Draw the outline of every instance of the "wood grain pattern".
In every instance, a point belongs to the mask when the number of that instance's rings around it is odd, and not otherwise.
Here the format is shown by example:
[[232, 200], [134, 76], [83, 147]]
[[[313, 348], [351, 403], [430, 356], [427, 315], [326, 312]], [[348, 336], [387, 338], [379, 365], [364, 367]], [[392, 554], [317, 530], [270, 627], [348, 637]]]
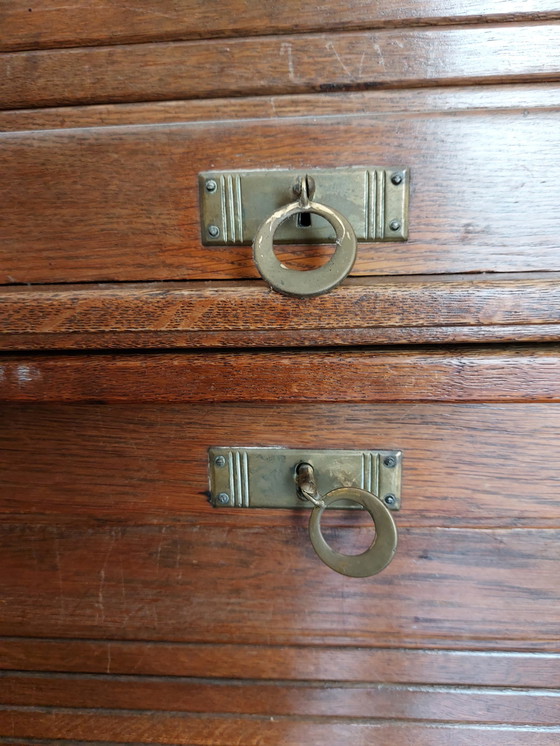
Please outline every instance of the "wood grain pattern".
[[376, 682], [398, 684], [424, 684], [502, 687], [558, 688], [560, 684], [559, 654], [536, 652], [511, 652], [402, 648], [363, 648], [320, 646], [271, 646], [119, 641], [109, 640], [47, 640], [28, 638], [0, 638], [0, 666], [1, 670], [89, 673], [159, 677], [197, 677], [248, 680]]
[[143, 710], [149, 701], [151, 712], [223, 713], [240, 715], [349, 718], [380, 720], [416, 720], [420, 711], [426, 721], [526, 725], [557, 725], [560, 691], [535, 691], [488, 688], [453, 688], [422, 685], [352, 684], [314, 682], [248, 682], [136, 676], [37, 674], [6, 673], [1, 676], [0, 705], [69, 708], [100, 708], [112, 710]]
[[0, 106], [4, 109], [83, 104], [133, 102], [249, 95], [318, 92], [384, 87], [535, 81], [558, 81], [560, 77], [560, 28], [557, 24], [527, 23], [455, 28], [409, 29], [272, 36], [262, 38], [201, 41], [80, 48], [0, 54]]
[[[412, 174], [410, 240], [404, 244], [360, 245], [354, 272], [359, 275], [550, 270], [560, 270], [558, 193], [560, 162], [548, 156], [560, 147], [560, 111], [530, 113], [503, 111], [481, 113], [328, 117], [267, 120], [73, 129], [2, 134], [0, 219], [2, 223], [0, 280], [8, 283], [216, 278], [237, 279], [257, 276], [250, 246], [205, 248], [200, 245], [197, 172], [209, 168], [326, 167], [378, 162], [408, 164]], [[301, 268], [313, 267], [325, 259], [325, 247], [302, 249], [282, 250], [281, 256]]]
[[466, 347], [453, 349], [423, 348], [361, 351], [347, 350], [306, 351], [216, 352], [125, 354], [62, 354], [58, 356], [5, 356], [0, 359], [0, 399], [7, 401], [111, 401], [290, 402], [466, 401], [471, 402], [560, 401], [560, 350], [558, 345], [535, 347], [519, 345], [501, 348]]
[[275, 347], [307, 347], [373, 345], [489, 343], [556, 342], [560, 340], [560, 324], [540, 324], [533, 325], [426, 327], [377, 327], [361, 329], [293, 330], [255, 331], [251, 332], [231, 330], [214, 331], [114, 332], [98, 332], [56, 333], [45, 336], [40, 333], [20, 333], [1, 336], [1, 349], [8, 351], [21, 351], [117, 349], [136, 349], [140, 350], [184, 348]]
[[221, 3], [219, 8], [199, 0], [163, 0], [123, 5], [115, 0], [98, 0], [61, 5], [53, 0], [46, 0], [30, 7], [21, 0], [4, 0], [0, 13], [3, 36], [0, 48], [5, 50], [138, 42], [209, 37], [223, 37], [321, 30], [340, 30], [391, 26], [508, 21], [554, 20], [559, 18], [558, 6], [550, 0], [533, 0], [529, 6], [521, 0], [453, 0], [444, 6], [430, 0], [407, 0], [396, 5], [376, 1], [365, 4], [356, 0], [325, 0], [313, 6], [303, 6], [295, 0], [285, 0], [280, 6], [269, 3], [248, 4], [233, 0]]
[[[24, 6], [22, 0], [7, 0], [0, 10], [0, 105], [11, 110], [0, 112], [0, 281], [16, 286], [0, 291], [4, 349], [121, 349], [117, 354], [5, 354], [0, 362], [0, 604], [0, 744], [124, 743], [230, 746], [394, 743], [413, 746], [551, 746], [558, 743], [560, 561], [560, 349], [559, 345], [355, 350], [350, 344], [560, 339], [558, 166], [560, 87], [560, 11], [547, 0], [452, 0], [445, 6], [424, 0], [391, 4], [325, 0], [320, 4], [172, 1], [133, 3], [99, 0]], [[361, 247], [356, 276], [330, 296], [306, 302], [278, 297], [256, 282], [249, 247], [201, 248], [196, 174], [210, 168], [341, 166], [374, 163], [405, 163], [412, 171], [411, 240], [405, 245]], [[307, 536], [307, 511], [240, 511], [211, 508], [207, 501], [207, 448], [214, 444], [400, 448], [406, 453], [398, 556], [382, 574], [364, 582], [334, 574], [315, 557]], [[325, 536], [340, 551], [355, 551], [372, 539], [362, 514], [326, 516]], [[340, 345], [337, 349], [146, 353], [141, 347]], [[322, 263], [330, 249], [287, 247], [281, 258], [303, 269]], [[226, 280], [221, 283], [163, 283], [185, 279]], [[92, 285], [110, 281], [143, 282], [137, 285]], [[25, 287], [25, 283], [83, 283]]]
[[[207, 449], [214, 445], [275, 446], [282, 444], [296, 448], [401, 448], [404, 453], [403, 508], [397, 517], [399, 526], [496, 527], [560, 527], [560, 503], [558, 468], [560, 461], [560, 405], [532, 404], [479, 405], [465, 404], [393, 404], [203, 405], [165, 406], [134, 403], [130, 405], [4, 405], [0, 410], [3, 426], [0, 433], [0, 478], [3, 488], [0, 503], [0, 522], [88, 524], [106, 520], [115, 524], [201, 524], [234, 530], [240, 526], [306, 527], [309, 511], [213, 509], [208, 503]], [[368, 525], [343, 511], [334, 511], [325, 524], [368, 534]]]
[[[560, 531], [556, 529], [498, 529], [400, 528], [398, 555], [380, 575], [362, 582], [333, 572], [316, 558], [305, 527], [246, 527], [240, 519], [236, 525], [210, 526], [191, 524], [160, 526], [87, 525], [69, 528], [62, 525], [1, 525], [0, 559], [3, 570], [3, 598], [0, 635], [174, 641], [208, 643], [328, 645], [447, 647], [558, 652]], [[338, 531], [342, 551], [350, 552], [363, 528]]]
[[0, 335], [0, 347], [4, 349], [24, 349], [35, 339], [34, 346], [43, 348], [84, 346], [84, 339], [91, 339], [90, 347], [123, 347], [123, 334], [130, 338], [137, 334], [143, 340], [149, 334], [149, 345], [170, 348], [178, 335], [183, 344], [199, 346], [217, 340], [221, 344], [250, 346], [295, 343], [278, 332], [308, 332], [295, 338], [316, 345], [318, 334], [322, 334], [324, 344], [333, 344], [332, 331], [352, 342], [349, 330], [358, 329], [361, 343], [370, 328], [375, 336], [381, 326], [386, 336], [391, 328], [400, 330], [396, 340], [403, 340], [402, 329], [445, 327], [466, 327], [546, 325], [545, 334], [550, 334], [550, 326], [560, 323], [560, 272], [529, 275], [511, 274], [502, 275], [381, 278], [350, 279], [333, 293], [307, 300], [284, 297], [270, 291], [264, 283], [169, 283], [117, 286], [6, 287], [0, 290], [0, 311], [4, 320]]
[[560, 106], [560, 85], [552, 83], [517, 84], [406, 89], [386, 89], [341, 93], [284, 95], [157, 102], [7, 110], [0, 111], [0, 132], [8, 131], [125, 125], [239, 119], [271, 119], [309, 115], [312, 109], [314, 116], [367, 114], [371, 116], [392, 113], [470, 111], [484, 109], [548, 109]]
[[323, 746], [327, 744], [351, 744], [355, 746], [371, 746], [372, 742], [379, 743], [396, 743], [408, 746], [472, 746], [475, 738], [477, 746], [527, 746], [529, 737], [531, 746], [557, 746], [560, 730], [558, 726], [454, 725], [420, 722], [392, 722], [358, 721], [350, 719], [311, 719], [284, 717], [185, 715], [142, 712], [137, 713], [84, 710], [66, 711], [62, 709], [6, 708], [0, 711], [0, 732], [7, 732], [18, 744], [28, 744], [25, 739], [40, 738], [42, 743], [52, 743], [48, 739], [70, 739], [74, 744], [98, 744], [102, 742], [89, 740], [92, 734], [103, 742], [169, 744], [196, 746], [260, 746], [263, 742], [270, 746]]

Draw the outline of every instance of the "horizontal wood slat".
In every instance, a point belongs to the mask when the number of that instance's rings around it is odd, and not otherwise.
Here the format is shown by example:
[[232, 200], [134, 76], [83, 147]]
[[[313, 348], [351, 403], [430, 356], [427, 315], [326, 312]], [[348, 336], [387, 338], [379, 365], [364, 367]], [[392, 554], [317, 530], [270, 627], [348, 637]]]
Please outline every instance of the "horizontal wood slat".
[[236, 119], [281, 119], [286, 117], [309, 116], [312, 110], [314, 116], [340, 115], [344, 114], [376, 116], [392, 113], [441, 112], [491, 109], [547, 109], [560, 106], [560, 85], [552, 83], [530, 84], [520, 84], [402, 89], [385, 89], [342, 93], [285, 95], [157, 102], [7, 110], [0, 111], [0, 132], [8, 131], [125, 125]]
[[[335, 573], [318, 560], [310, 544], [306, 527], [244, 527], [241, 514], [235, 526], [174, 525], [162, 526], [0, 526], [0, 560], [3, 571], [3, 609], [0, 624], [0, 635], [176, 641], [205, 643], [357, 645], [473, 648], [489, 646], [494, 650], [532, 649], [558, 653], [560, 530], [400, 528], [398, 552], [389, 566], [376, 578], [359, 581]], [[343, 552], [351, 551], [362, 529], [339, 530]]]
[[[5, 283], [177, 279], [239, 279], [258, 276], [249, 245], [208, 248], [201, 245], [197, 173], [208, 168], [336, 167], [380, 162], [407, 165], [411, 170], [410, 239], [404, 243], [360, 245], [354, 274], [363, 275], [454, 273], [458, 272], [560, 270], [558, 193], [560, 162], [549, 155], [560, 148], [560, 111], [516, 112], [502, 110], [494, 112], [367, 116], [327, 117], [266, 120], [50, 130], [0, 135], [2, 149], [0, 218], [2, 222], [0, 280]], [[319, 265], [327, 255], [326, 247], [282, 249], [283, 259], [304, 270]]]
[[474, 651], [332, 647], [231, 645], [215, 644], [188, 644], [99, 640], [44, 640], [28, 638], [0, 638], [0, 670], [100, 673], [125, 675], [206, 677], [245, 680], [308, 680], [410, 684], [424, 683], [442, 685], [556, 688], [560, 686], [560, 656], [555, 653]]
[[250, 401], [255, 402], [340, 401], [353, 402], [412, 401], [502, 402], [513, 401], [560, 401], [560, 348], [556, 345], [534, 347], [521, 345], [501, 348], [459, 348], [453, 349], [423, 348], [361, 351], [349, 350], [306, 351], [212, 352], [130, 354], [62, 354], [58, 356], [5, 356], [0, 359], [0, 401], [152, 401], [172, 402], [189, 401], [212, 402]]
[[438, 327], [458, 327], [458, 335], [464, 334], [464, 327], [545, 325], [544, 334], [550, 334], [550, 325], [560, 324], [560, 272], [531, 275], [420, 277], [350, 279], [333, 293], [304, 301], [272, 293], [264, 283], [218, 283], [122, 285], [112, 286], [11, 287], [0, 288], [0, 313], [4, 320], [0, 335], [0, 349], [25, 349], [30, 343], [43, 349], [85, 347], [115, 347], [123, 346], [123, 333], [129, 340], [139, 336], [138, 348], [148, 336], [148, 346], [171, 347], [178, 338], [186, 345], [198, 346], [210, 343], [250, 346], [295, 343], [282, 332], [298, 333], [295, 340], [317, 345], [317, 336], [322, 334], [322, 344], [333, 344], [332, 330], [352, 344], [350, 330], [357, 330], [363, 343], [369, 329], [374, 337], [389, 336], [391, 327], [397, 330], [396, 341], [404, 339], [402, 329], [428, 329], [428, 341]]
[[[135, 404], [127, 405], [4, 405], [0, 410], [0, 479], [3, 486], [0, 501], [1, 523], [93, 523], [107, 520], [119, 525], [134, 524], [204, 523], [234, 530], [240, 526], [306, 527], [309, 511], [213, 509], [208, 503], [207, 449], [212, 446], [275, 446], [283, 444], [296, 448], [402, 448], [404, 455], [403, 509], [397, 516], [398, 526], [499, 527], [560, 527], [560, 496], [558, 477], [560, 458], [560, 405], [529, 404], [482, 405], [460, 404], [352, 405], [348, 404], [171, 406]], [[325, 522], [367, 536], [369, 530], [356, 514], [335, 510]]]
[[434, 687], [423, 685], [356, 684], [348, 685], [319, 682], [240, 682], [177, 678], [169, 679], [137, 676], [17, 674], [3, 673], [1, 677], [0, 704], [31, 707], [96, 708], [115, 710], [144, 710], [149, 702], [150, 711], [253, 715], [315, 717], [416, 720], [420, 711], [424, 720], [441, 722], [486, 723], [507, 723], [511, 725], [557, 725], [560, 702], [560, 691], [518, 690], [511, 689]]
[[150, 101], [228, 96], [296, 93], [408, 86], [560, 80], [560, 27], [556, 24], [525, 24], [427, 29], [408, 29], [273, 36], [249, 39], [215, 40], [19, 52], [0, 54], [0, 106], [7, 109], [43, 106]]
[[85, 332], [48, 334], [46, 338], [40, 333], [22, 333], [6, 335], [0, 344], [0, 348], [5, 351], [24, 350], [44, 350], [139, 349], [229, 347], [306, 347], [371, 345], [488, 343], [553, 342], [560, 340], [560, 324], [539, 324], [533, 325], [426, 327], [373, 327], [361, 329], [295, 330], [255, 331], [251, 332], [230, 330], [225, 331], [191, 332], [176, 331], [156, 332]]
[[335, 31], [368, 27], [506, 21], [552, 20], [559, 17], [558, 6], [550, 0], [532, 0], [530, 7], [522, 0], [453, 0], [444, 6], [430, 0], [407, 0], [396, 5], [375, 1], [364, 4], [358, 0], [325, 0], [312, 6], [303, 5], [295, 0], [286, 0], [277, 6], [267, 3], [244, 3], [239, 0], [229, 0], [216, 7], [201, 0], [163, 0], [124, 5], [116, 0], [98, 0], [62, 5], [54, 0], [46, 0], [31, 6], [21, 0], [4, 0], [0, 13], [0, 23], [3, 33], [0, 49], [21, 49], [186, 39], [204, 37], [224, 37], [321, 30]]
[[364, 722], [341, 719], [311, 719], [279, 717], [230, 717], [224, 716], [118, 712], [86, 710], [70, 711], [61, 709], [5, 708], [0, 710], [0, 732], [5, 732], [18, 739], [16, 744], [29, 743], [18, 738], [37, 738], [48, 744], [44, 739], [69, 739], [74, 743], [100, 743], [88, 740], [92, 735], [104, 742], [166, 744], [197, 746], [260, 746], [263, 742], [270, 746], [323, 746], [327, 744], [351, 744], [355, 746], [371, 746], [372, 742], [410, 744], [417, 746], [472, 746], [473, 742], [480, 746], [527, 746], [529, 738], [532, 746], [557, 746], [560, 730], [558, 726], [530, 726], [450, 725], [418, 722]]

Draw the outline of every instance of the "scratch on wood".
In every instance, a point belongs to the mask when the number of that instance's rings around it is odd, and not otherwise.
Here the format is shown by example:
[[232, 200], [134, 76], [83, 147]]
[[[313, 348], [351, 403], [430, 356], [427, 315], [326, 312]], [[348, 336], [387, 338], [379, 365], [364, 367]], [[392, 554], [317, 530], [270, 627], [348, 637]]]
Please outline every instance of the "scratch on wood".
[[55, 552], [56, 558], [56, 565], [57, 577], [59, 589], [59, 607], [60, 621], [64, 620], [65, 614], [64, 597], [63, 582], [61, 569], [60, 564], [60, 553], [59, 538], [57, 534], [55, 534], [54, 541]]
[[104, 600], [104, 589], [107, 566], [116, 540], [116, 529], [111, 530], [111, 536], [109, 546], [105, 555], [104, 562], [99, 574], [99, 584], [97, 601], [96, 606], [98, 611], [96, 621], [103, 623], [105, 619]]
[[156, 559], [156, 565], [159, 574], [160, 564], [160, 558], [163, 544], [165, 539], [165, 534], [168, 526], [163, 526], [161, 530], [160, 537], [158, 544]]
[[346, 74], [347, 75], [352, 78], [352, 72], [347, 66], [342, 59], [339, 53], [336, 49], [332, 41], [327, 41], [326, 48], [334, 53], [338, 61]]
[[358, 73], [360, 78], [361, 78], [363, 70], [363, 68], [366, 56], [366, 51], [364, 51], [361, 56], [359, 68], [359, 72]]
[[292, 46], [291, 42], [282, 42], [280, 49], [280, 56], [287, 56], [288, 67], [290, 80], [295, 83], [297, 79], [293, 59], [293, 53]]
[[377, 42], [373, 42], [373, 46], [377, 54], [378, 60], [380, 65], [382, 69], [385, 69], [385, 62], [383, 54], [380, 46]]

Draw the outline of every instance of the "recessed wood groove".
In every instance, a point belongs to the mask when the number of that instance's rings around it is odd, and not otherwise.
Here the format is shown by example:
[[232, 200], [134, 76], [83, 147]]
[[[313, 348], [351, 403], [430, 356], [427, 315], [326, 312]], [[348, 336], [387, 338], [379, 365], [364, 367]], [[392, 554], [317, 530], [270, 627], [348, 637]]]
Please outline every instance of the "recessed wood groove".
[[560, 86], [554, 84], [525, 83], [497, 85], [428, 88], [321, 94], [307, 94], [194, 100], [190, 101], [142, 102], [131, 104], [75, 106], [0, 111], [0, 132], [45, 129], [116, 126], [136, 124], [160, 124], [176, 121], [234, 121], [270, 118], [282, 119], [296, 116], [320, 118], [343, 115], [378, 117], [429, 114], [467, 112], [476, 116], [487, 110], [544, 112], [559, 107]]
[[[274, 715], [272, 721], [285, 722], [334, 723], [348, 724], [397, 725], [424, 725], [433, 727], [446, 726], [476, 729], [482, 728], [501, 729], [523, 732], [531, 732], [536, 728], [545, 732], [560, 733], [560, 726], [541, 724], [536, 725], [487, 721], [473, 723], [462, 719], [450, 720], [410, 718], [358, 717], [339, 715], [288, 715]], [[0, 705], [0, 713], [18, 712], [24, 714], [35, 714], [86, 715], [95, 713], [100, 717], [104, 715], [122, 717], [138, 715], [151, 716], [164, 719], [178, 718], [183, 719], [197, 719], [214, 718], [218, 720], [231, 718], [233, 714], [228, 711], [205, 713], [177, 710], [168, 710], [164, 712], [147, 708], [135, 709], [50, 706]], [[235, 713], [234, 718], [241, 720], [252, 720], [257, 721], [272, 720], [269, 714]]]
[[[168, 685], [196, 687], [210, 686], [218, 690], [249, 690], [253, 687], [257, 687], [265, 693], [285, 686], [301, 692], [302, 697], [306, 691], [313, 692], [326, 688], [324, 679], [254, 679], [246, 677], [228, 678], [224, 677], [139, 674], [110, 674], [103, 672], [71, 672], [0, 669], [0, 681], [3, 681], [7, 691], [11, 682], [22, 682], [31, 686], [51, 682], [68, 684], [68, 689], [81, 683], [99, 685], [123, 684]], [[403, 694], [413, 693], [502, 695], [520, 698], [524, 696], [560, 698], [560, 690], [549, 687], [541, 687], [490, 685], [455, 684], [451, 685], [412, 682], [400, 683], [372, 680], [355, 680], [351, 681], [332, 679], [328, 681], [328, 688], [349, 692], [362, 690], [374, 694], [384, 694], [388, 693]], [[5, 692], [0, 692], [0, 703], [5, 704], [8, 697]], [[116, 709], [120, 711], [127, 708], [111, 707], [105, 709]], [[67, 705], [73, 709], [76, 705]], [[62, 706], [58, 704], [45, 706]]]

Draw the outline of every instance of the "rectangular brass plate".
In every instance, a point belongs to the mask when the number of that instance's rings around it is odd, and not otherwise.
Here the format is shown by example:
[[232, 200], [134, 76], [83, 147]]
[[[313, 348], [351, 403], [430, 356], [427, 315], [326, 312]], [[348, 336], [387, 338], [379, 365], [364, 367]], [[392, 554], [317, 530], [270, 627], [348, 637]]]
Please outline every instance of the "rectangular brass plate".
[[402, 455], [400, 451], [390, 450], [377, 451], [290, 449], [276, 447], [260, 448], [243, 448], [211, 447], [209, 453], [210, 502], [217, 507], [258, 508], [312, 508], [312, 503], [297, 498], [295, 480], [295, 469], [299, 463], [304, 462], [313, 465], [319, 492], [324, 494], [341, 487], [358, 487], [369, 491], [383, 499], [394, 495], [394, 502], [386, 501], [387, 506], [396, 511], [400, 508]]
[[[250, 244], [261, 224], [277, 209], [295, 201], [293, 187], [298, 177], [307, 174], [313, 177], [316, 187], [313, 199], [342, 213], [352, 224], [358, 241], [405, 241], [408, 235], [409, 171], [403, 167], [353, 167], [355, 168], [233, 171], [211, 171], [199, 173], [202, 242], [206, 245]], [[289, 219], [277, 229], [275, 238], [276, 243], [328, 243], [335, 239], [334, 229], [324, 218], [312, 214], [310, 227], [299, 227], [297, 215]]]

